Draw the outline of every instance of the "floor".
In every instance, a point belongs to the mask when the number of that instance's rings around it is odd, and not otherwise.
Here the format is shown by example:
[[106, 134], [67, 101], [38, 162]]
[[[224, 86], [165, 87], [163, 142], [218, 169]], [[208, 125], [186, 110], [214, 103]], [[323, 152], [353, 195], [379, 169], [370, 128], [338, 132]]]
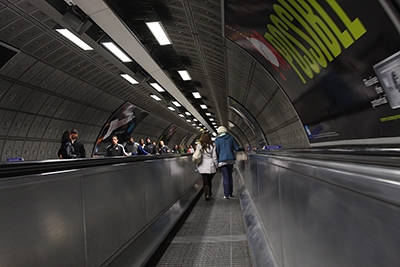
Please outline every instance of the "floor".
[[[252, 266], [248, 244], [239, 199], [236, 197], [228, 199], [223, 199], [222, 173], [217, 173], [213, 180], [213, 198], [209, 201], [205, 201], [204, 196], [202, 196], [162, 257], [157, 266], [163, 267], [174, 266], [182, 266], [186, 267], [195, 266]], [[236, 186], [234, 186], [234, 196], [236, 192]]]

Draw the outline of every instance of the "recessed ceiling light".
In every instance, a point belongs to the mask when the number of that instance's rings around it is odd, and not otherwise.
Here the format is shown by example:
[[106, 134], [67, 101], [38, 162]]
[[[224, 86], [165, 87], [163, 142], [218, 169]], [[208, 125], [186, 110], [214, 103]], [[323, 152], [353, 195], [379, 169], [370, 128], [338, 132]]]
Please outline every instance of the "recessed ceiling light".
[[168, 109], [172, 111], [176, 111], [175, 110], [173, 107], [167, 106]]
[[177, 107], [181, 107], [181, 104], [177, 101], [172, 101], [173, 104]]
[[207, 116], [212, 116], [212, 114], [210, 113], [206, 113]]
[[104, 46], [111, 52], [116, 56], [123, 62], [132, 62], [132, 60], [121, 50], [113, 43], [111, 42], [102, 42], [104, 43], [100, 43]]
[[187, 80], [191, 80], [191, 77], [190, 77], [188, 72], [185, 70], [182, 70], [178, 71], [178, 72], [182, 78], [182, 80], [187, 81]]
[[66, 29], [56, 29], [57, 33], [58, 32], [75, 44], [77, 45], [84, 50], [93, 50], [93, 48], [88, 45], [74, 34], [68, 30]]
[[195, 117], [193, 120], [193, 121], [197, 122], [198, 121]]
[[216, 122], [212, 122], [213, 125], [216, 125]]
[[199, 124], [200, 126], [204, 126], [200, 123]]
[[207, 106], [203, 104], [199, 106], [203, 109], [207, 109]]
[[165, 92], [165, 90], [157, 83], [150, 83], [151, 86], [159, 92]]
[[185, 112], [186, 115], [191, 116], [191, 113], [187, 112]]
[[138, 84], [138, 82], [133, 78], [129, 75], [127, 74], [120, 74], [120, 76], [121, 76], [132, 84]]
[[194, 123], [191, 125], [196, 126], [196, 124]]
[[182, 117], [186, 117], [182, 114], [178, 114], [178, 116]]
[[191, 120], [189, 119], [185, 120], [188, 122], [191, 122]]
[[150, 97], [151, 97], [157, 101], [160, 101], [162, 99], [160, 98], [156, 95], [150, 95]]
[[212, 118], [208, 119], [211, 121], [214, 121], [214, 119]]
[[156, 21], [158, 22], [146, 22], [146, 24], [149, 28], [161, 46], [162, 45], [167, 45], [171, 44], [171, 42], [166, 33], [161, 23], [161, 22]]
[[197, 99], [201, 98], [201, 96], [199, 92], [192, 92], [192, 95], [195, 96], [193, 97]]

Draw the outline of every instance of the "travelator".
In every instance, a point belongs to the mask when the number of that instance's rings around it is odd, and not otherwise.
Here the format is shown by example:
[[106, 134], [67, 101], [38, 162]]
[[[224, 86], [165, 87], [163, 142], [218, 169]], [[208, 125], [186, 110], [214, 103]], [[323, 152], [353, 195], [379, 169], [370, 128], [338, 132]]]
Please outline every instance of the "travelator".
[[[169, 156], [144, 156], [10, 163], [0, 165], [0, 266], [143, 266], [148, 260], [181, 216], [201, 192], [201, 176], [196, 172], [190, 155], [173, 155]], [[254, 266], [398, 266], [400, 262], [398, 250], [400, 246], [400, 180], [398, 150], [355, 150], [315, 150], [310, 150], [247, 153], [247, 159], [237, 162], [234, 176], [237, 183], [252, 258]]]

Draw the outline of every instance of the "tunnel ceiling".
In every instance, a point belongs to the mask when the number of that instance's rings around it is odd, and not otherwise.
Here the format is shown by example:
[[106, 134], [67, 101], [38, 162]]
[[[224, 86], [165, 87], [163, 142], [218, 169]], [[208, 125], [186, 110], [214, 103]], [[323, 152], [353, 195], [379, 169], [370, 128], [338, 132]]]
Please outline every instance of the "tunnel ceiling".
[[[125, 64], [119, 61], [97, 42], [106, 35], [102, 29], [95, 24], [83, 34], [82, 38], [93, 46], [93, 51], [83, 51], [56, 32], [55, 27], [69, 27], [62, 17], [68, 8], [67, 2], [74, 6], [73, 1], [53, 0], [6, 1], [0, 0], [0, 40], [4, 46], [20, 52], [4, 63], [0, 71], [0, 122], [2, 126], [0, 133], [0, 151], [3, 151], [1, 160], [11, 157], [23, 156], [28, 159], [40, 159], [53, 158], [58, 149], [61, 132], [72, 127], [82, 129], [80, 136], [89, 151], [93, 149], [97, 137], [108, 118], [125, 102], [129, 102], [150, 113], [144, 122], [148, 127], [141, 126], [138, 133], [156, 138], [172, 123], [181, 128], [176, 138], [183, 137], [189, 132], [192, 139], [200, 134], [196, 127], [177, 115], [187, 110], [181, 107], [173, 113], [167, 109], [173, 99], [170, 93], [158, 93], [146, 83], [154, 78], [136, 63]], [[232, 97], [243, 105], [260, 124], [269, 144], [286, 144], [292, 147], [307, 147], [309, 143], [295, 111], [283, 91], [259, 63], [245, 52], [223, 36], [221, 0], [163, 1], [145, 1], [107, 0], [107, 4], [140, 41], [151, 57], [173, 82], [190, 104], [209, 125], [228, 125], [229, 119], [235, 124], [235, 135], [243, 145], [258, 146], [244, 122], [229, 110], [228, 97]], [[160, 47], [144, 22], [160, 19], [173, 44]], [[120, 77], [120, 73], [142, 74], [144, 80], [138, 85], [132, 85]], [[176, 72], [185, 68], [193, 78], [185, 83]], [[154, 101], [149, 94], [156, 94], [162, 97], [163, 101]], [[203, 97], [197, 100], [191, 94], [197, 90]], [[199, 107], [203, 103], [209, 108], [205, 111]], [[287, 140], [282, 139], [283, 134], [287, 136]], [[88, 5], [95, 0], [87, 0]], [[297, 135], [297, 139], [290, 138]]]

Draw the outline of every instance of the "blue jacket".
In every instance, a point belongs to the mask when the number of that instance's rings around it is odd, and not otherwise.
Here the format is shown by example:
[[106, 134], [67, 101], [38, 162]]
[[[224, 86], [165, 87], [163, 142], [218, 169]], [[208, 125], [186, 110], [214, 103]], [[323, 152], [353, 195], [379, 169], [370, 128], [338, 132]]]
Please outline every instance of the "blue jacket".
[[233, 152], [234, 151], [243, 151], [244, 149], [239, 147], [237, 143], [233, 137], [228, 134], [225, 134], [225, 135], [217, 137], [215, 141], [216, 149], [218, 160], [218, 162], [221, 162], [235, 160], [235, 156]]

